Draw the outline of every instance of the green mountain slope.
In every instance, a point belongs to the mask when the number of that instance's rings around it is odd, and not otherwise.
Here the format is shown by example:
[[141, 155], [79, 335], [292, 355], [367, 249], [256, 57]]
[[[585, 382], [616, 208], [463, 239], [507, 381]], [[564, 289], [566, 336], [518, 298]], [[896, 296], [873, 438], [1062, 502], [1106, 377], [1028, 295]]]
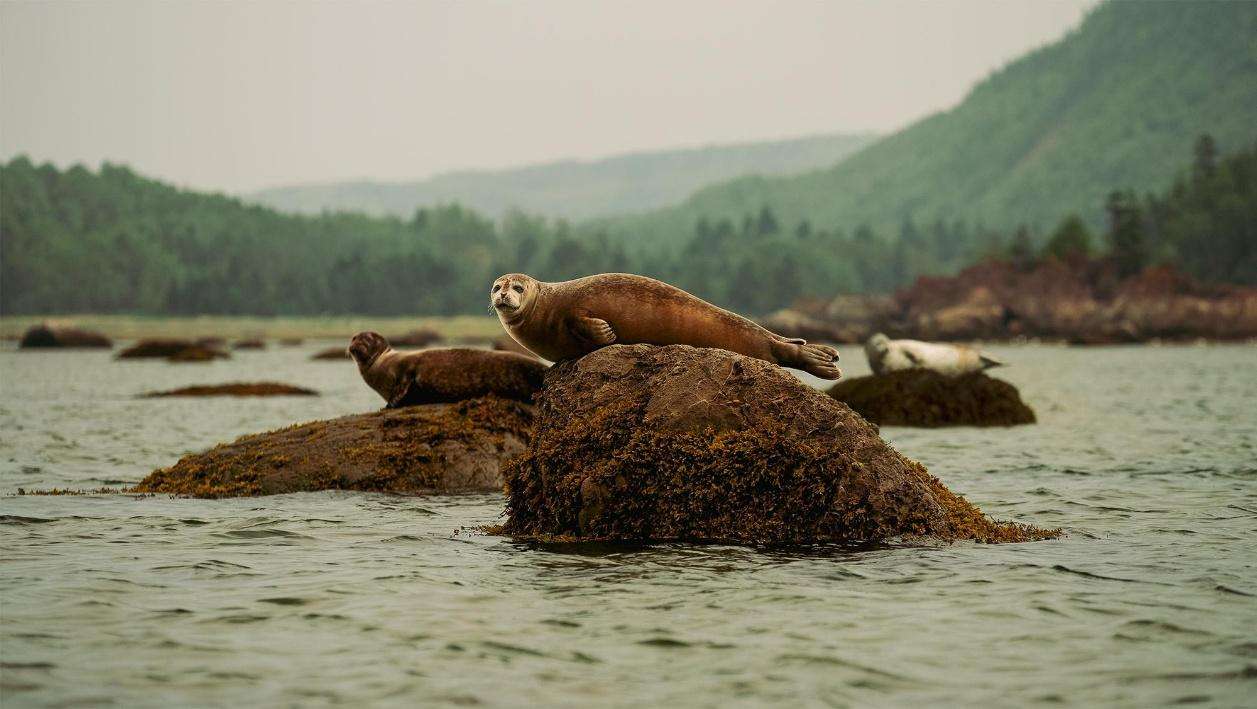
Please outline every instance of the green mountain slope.
[[1183, 161], [1183, 146], [1200, 133], [1210, 133], [1224, 146], [1247, 146], [1257, 134], [1257, 2], [1139, 3], [1106, 3], [1091, 13], [1078, 29], [1056, 43], [1021, 58], [980, 83], [957, 108], [927, 118], [828, 169], [787, 177], [746, 177], [703, 189], [679, 206], [604, 224], [629, 238], [687, 239], [701, 217], [739, 219], [768, 205], [787, 227], [806, 219], [815, 227], [848, 229], [866, 223], [883, 235], [894, 235], [907, 217], [920, 224], [957, 219], [1005, 230], [1025, 223], [1041, 233], [1067, 212], [1076, 211], [1095, 225], [1101, 220], [1106, 193], [1118, 185], [1142, 192], [1162, 188]]
[[677, 202], [704, 185], [746, 174], [786, 174], [834, 164], [875, 140], [871, 134], [833, 134], [778, 141], [633, 154], [592, 161], [568, 161], [497, 171], [467, 171], [443, 174], [422, 181], [401, 183], [357, 182], [291, 186], [264, 190], [248, 195], [248, 199], [285, 211], [309, 213], [324, 211], [361, 211], [370, 214], [409, 217], [418, 207], [455, 202], [497, 217], [512, 208], [561, 218], [578, 219], [648, 210]]

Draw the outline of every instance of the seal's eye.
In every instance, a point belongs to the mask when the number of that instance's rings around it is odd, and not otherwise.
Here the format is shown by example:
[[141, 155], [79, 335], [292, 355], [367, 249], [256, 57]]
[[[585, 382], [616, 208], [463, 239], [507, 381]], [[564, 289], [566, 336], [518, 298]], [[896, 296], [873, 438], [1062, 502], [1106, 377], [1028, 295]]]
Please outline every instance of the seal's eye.
[[524, 291], [524, 287], [520, 285], [516, 284], [511, 288], [516, 292], [522, 294]]
[[495, 284], [493, 287], [491, 292], [495, 293], [499, 291], [501, 287], [501, 286]]

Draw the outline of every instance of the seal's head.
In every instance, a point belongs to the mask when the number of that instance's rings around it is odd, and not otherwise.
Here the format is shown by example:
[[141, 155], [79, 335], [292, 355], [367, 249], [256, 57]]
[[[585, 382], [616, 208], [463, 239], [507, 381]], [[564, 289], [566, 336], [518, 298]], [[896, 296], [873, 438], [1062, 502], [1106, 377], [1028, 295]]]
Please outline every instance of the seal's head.
[[349, 354], [358, 364], [360, 368], [369, 367], [379, 356], [389, 348], [389, 343], [382, 335], [373, 331], [364, 331], [356, 334], [351, 340], [348, 350]]
[[515, 273], [504, 275], [494, 281], [490, 293], [491, 306], [504, 323], [518, 322], [527, 316], [535, 302], [540, 289], [538, 281], [528, 275]]
[[871, 336], [867, 341], [865, 346], [868, 351], [884, 352], [888, 350], [890, 345], [890, 339], [884, 334], [879, 332]]

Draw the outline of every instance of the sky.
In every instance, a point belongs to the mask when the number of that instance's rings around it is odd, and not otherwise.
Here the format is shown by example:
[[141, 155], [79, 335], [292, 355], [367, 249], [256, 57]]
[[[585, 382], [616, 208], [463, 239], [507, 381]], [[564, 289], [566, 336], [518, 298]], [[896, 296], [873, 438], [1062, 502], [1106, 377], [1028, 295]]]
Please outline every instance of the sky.
[[519, 2], [224, 1], [0, 1], [0, 158], [20, 154], [59, 165], [121, 163], [180, 186], [240, 193], [278, 185], [358, 179], [405, 180], [456, 169], [503, 167], [565, 159], [587, 159], [634, 151], [791, 137], [818, 133], [873, 131], [885, 134], [958, 103], [977, 81], [1027, 51], [1051, 42], [1075, 27], [1096, 0], [848, 2], [709, 0], [609, 2], [550, 0]]

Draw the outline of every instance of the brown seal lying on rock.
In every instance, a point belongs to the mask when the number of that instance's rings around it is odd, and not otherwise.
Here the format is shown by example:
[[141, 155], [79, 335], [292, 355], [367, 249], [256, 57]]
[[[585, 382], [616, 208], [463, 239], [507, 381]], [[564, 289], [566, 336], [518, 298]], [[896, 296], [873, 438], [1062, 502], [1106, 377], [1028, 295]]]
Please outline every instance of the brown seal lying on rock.
[[504, 327], [515, 340], [542, 357], [555, 362], [575, 358], [611, 344], [685, 345], [722, 349], [787, 367], [800, 369], [825, 379], [839, 379], [838, 351], [829, 346], [808, 344], [804, 339], [782, 337], [734, 313], [724, 310], [669, 284], [639, 275], [613, 273], [596, 275], [558, 283], [541, 282], [524, 274], [508, 274], [496, 279], [491, 290], [491, 304]]
[[447, 348], [408, 352], [395, 351], [383, 336], [376, 332], [366, 331], [353, 336], [348, 351], [357, 364], [364, 381], [385, 399], [388, 408], [440, 402], [451, 402], [492, 394], [506, 398], [529, 402], [542, 383], [547, 366], [535, 359], [515, 353], [463, 348]]

